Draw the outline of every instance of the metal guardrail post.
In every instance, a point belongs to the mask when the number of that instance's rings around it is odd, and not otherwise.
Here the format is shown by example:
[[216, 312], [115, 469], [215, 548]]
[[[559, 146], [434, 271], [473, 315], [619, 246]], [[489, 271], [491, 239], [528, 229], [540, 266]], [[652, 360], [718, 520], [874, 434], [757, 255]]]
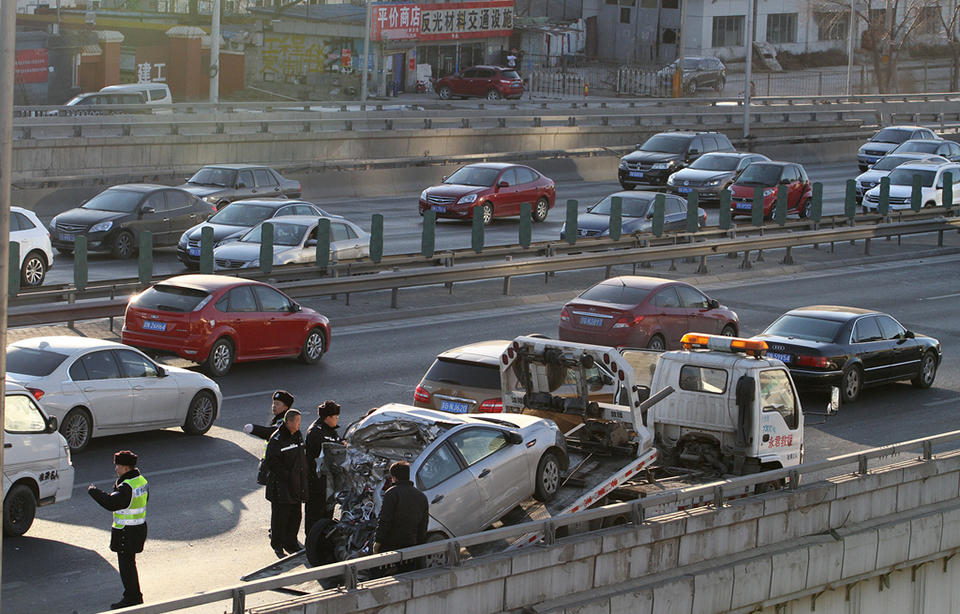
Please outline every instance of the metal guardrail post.
[[152, 231], [142, 231], [139, 238], [138, 273], [140, 284], [145, 286], [151, 283], [153, 271], [153, 252]]
[[484, 223], [482, 210], [482, 206], [478, 205], [473, 208], [473, 213], [471, 239], [471, 248], [477, 253], [481, 253], [484, 246]]
[[8, 271], [8, 295], [11, 297], [16, 296], [20, 289], [21, 273], [19, 265], [20, 259], [20, 243], [16, 241], [9, 241], [9, 248]]
[[329, 218], [318, 218], [315, 259], [315, 262], [318, 269], [324, 269], [329, 268], [330, 260], [331, 227]]
[[518, 237], [519, 244], [524, 248], [529, 248], [532, 238], [532, 207], [530, 202], [521, 203]]
[[372, 215], [371, 222], [371, 231], [369, 245], [370, 259], [375, 263], [379, 263], [383, 255], [383, 229], [384, 219], [382, 214], [377, 213]]
[[699, 230], [699, 196], [697, 190], [692, 190], [687, 197], [686, 232], [694, 233]]
[[856, 213], [856, 181], [853, 179], [848, 179], [846, 183], [845, 199], [844, 204], [844, 214], [848, 219], [851, 225], [853, 224]]
[[946, 209], [952, 209], [953, 205], [953, 173], [948, 171], [943, 173], [942, 205]]
[[920, 175], [915, 174], [912, 179], [911, 202], [911, 209], [914, 211], [920, 211], [922, 204], [922, 180]]
[[573, 245], [577, 242], [578, 228], [578, 201], [574, 199], [569, 199], [567, 202], [565, 232], [565, 239], [568, 244]]
[[214, 238], [214, 233], [213, 228], [209, 226], [204, 226], [201, 230], [199, 266], [199, 272], [205, 274], [212, 274], [214, 266], [213, 250]]
[[260, 270], [265, 273], [272, 273], [273, 257], [274, 229], [273, 223], [268, 222], [264, 222], [261, 226], [261, 236], [259, 260]]
[[655, 197], [653, 205], [654, 205], [652, 225], [651, 229], [654, 236], [658, 237], [663, 234], [664, 227], [665, 205], [665, 195], [662, 193], [657, 193]]
[[245, 610], [245, 591], [241, 588], [237, 588], [233, 590], [232, 605], [232, 614], [243, 614]]
[[719, 228], [723, 230], [729, 230], [731, 226], [731, 193], [727, 190], [722, 190], [720, 194], [719, 208], [718, 213], [719, 217], [718, 224]]
[[428, 210], [424, 212], [421, 242], [421, 255], [425, 258], [432, 258], [434, 254], [435, 250], [436, 211]]
[[85, 235], [80, 235], [75, 238], [74, 251], [74, 284], [77, 290], [83, 291], [86, 288], [88, 280], [88, 261], [87, 238]]
[[622, 197], [613, 197], [611, 200], [611, 207], [609, 227], [609, 235], [612, 240], [619, 241], [622, 233]]
[[886, 218], [889, 214], [889, 204], [890, 181], [888, 176], [881, 177], [880, 186], [879, 201], [878, 206], [879, 214]]
[[812, 186], [812, 203], [810, 216], [813, 221], [820, 222], [822, 215], [822, 206], [823, 184], [820, 182], [814, 182]]
[[786, 224], [787, 208], [787, 202], [788, 190], [783, 188], [782, 186], [778, 186], [777, 190], [776, 207], [774, 216], [776, 224], [782, 226]]
[[751, 222], [753, 226], [761, 227], [764, 215], [764, 206], [763, 187], [755, 186], [754, 191], [753, 200], [751, 210]]

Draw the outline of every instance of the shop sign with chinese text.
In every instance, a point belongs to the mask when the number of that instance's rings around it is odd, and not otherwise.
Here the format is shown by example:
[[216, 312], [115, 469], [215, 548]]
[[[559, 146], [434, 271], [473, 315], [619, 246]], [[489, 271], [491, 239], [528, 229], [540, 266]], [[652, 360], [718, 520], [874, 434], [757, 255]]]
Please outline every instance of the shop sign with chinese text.
[[376, 3], [372, 5], [371, 26], [371, 40], [449, 40], [465, 38], [484, 38], [510, 35], [513, 27], [514, 0], [492, 0], [480, 2], [413, 4]]

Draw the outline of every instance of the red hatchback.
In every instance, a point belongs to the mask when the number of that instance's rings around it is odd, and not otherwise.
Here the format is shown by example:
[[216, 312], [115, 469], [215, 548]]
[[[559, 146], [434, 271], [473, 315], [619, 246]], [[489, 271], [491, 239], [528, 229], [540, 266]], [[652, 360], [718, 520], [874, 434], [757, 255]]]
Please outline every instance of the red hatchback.
[[434, 210], [439, 218], [472, 219], [475, 213], [482, 215], [484, 224], [488, 224], [494, 217], [519, 216], [522, 203], [530, 203], [532, 220], [539, 223], [545, 220], [550, 209], [554, 206], [556, 193], [554, 181], [527, 166], [501, 163], [479, 163], [462, 167], [443, 180], [442, 184], [424, 189], [419, 198], [419, 212], [421, 216], [428, 210]]
[[212, 376], [224, 376], [236, 362], [296, 356], [309, 365], [318, 362], [330, 346], [330, 323], [326, 317], [309, 308], [304, 308], [281, 292], [266, 283], [225, 276], [205, 275], [180, 275], [160, 282], [130, 299], [126, 310], [121, 339], [123, 343], [148, 351], [171, 353], [202, 364]]
[[659, 350], [679, 348], [682, 335], [694, 332], [732, 336], [738, 335], [738, 316], [734, 311], [720, 304], [689, 284], [656, 278], [639, 276], [622, 276], [609, 279], [595, 285], [561, 308], [559, 334], [560, 340], [618, 347], [649, 348]]
[[786, 162], [763, 161], [752, 164], [743, 170], [730, 187], [732, 195], [731, 202], [731, 212], [732, 216], [743, 215], [751, 215], [755, 188], [760, 187], [763, 196], [764, 218], [772, 217], [775, 207], [779, 190], [787, 190], [787, 213], [796, 212], [802, 219], [809, 215], [812, 196], [812, 187], [804, 168], [799, 164]]
[[473, 66], [458, 73], [441, 78], [435, 84], [435, 89], [441, 99], [447, 100], [453, 97], [482, 97], [491, 100], [498, 100], [502, 98], [520, 98], [524, 91], [524, 83], [515, 69], [496, 66]]

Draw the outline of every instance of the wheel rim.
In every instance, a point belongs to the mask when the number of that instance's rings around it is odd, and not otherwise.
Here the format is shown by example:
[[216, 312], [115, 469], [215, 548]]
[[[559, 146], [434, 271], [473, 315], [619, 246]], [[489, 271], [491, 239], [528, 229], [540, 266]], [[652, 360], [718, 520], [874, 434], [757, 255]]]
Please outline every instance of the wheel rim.
[[213, 402], [208, 395], [203, 394], [195, 401], [192, 414], [192, 420], [194, 427], [198, 430], [206, 430], [212, 421], [214, 412]]
[[537, 202], [536, 207], [535, 214], [537, 218], [541, 220], [545, 219], [548, 213], [548, 206], [547, 202], [541, 199]]
[[555, 460], [554, 461], [551, 457], [545, 465], [542, 474], [541, 481], [542, 487], [545, 493], [550, 494], [556, 492], [559, 482], [559, 468]]
[[219, 372], [224, 372], [230, 365], [231, 361], [230, 350], [226, 343], [220, 343], [214, 348], [213, 355], [213, 364], [215, 369]]
[[43, 263], [37, 256], [32, 258], [28, 259], [24, 266], [24, 276], [28, 285], [39, 285], [43, 279], [44, 269]]
[[494, 90], [492, 90], [488, 92], [487, 97], [488, 100], [498, 100], [500, 97], [499, 93]]
[[322, 335], [316, 331], [311, 332], [306, 341], [306, 354], [311, 359], [317, 359], [322, 355], [323, 349], [323, 342]]
[[649, 349], [658, 350], [663, 350], [665, 346], [663, 340], [658, 336], [652, 339], [649, 345]]
[[77, 449], [82, 447], [86, 444], [88, 437], [88, 426], [86, 417], [81, 414], [76, 414], [66, 421], [63, 426], [62, 433], [71, 449]]
[[450, 96], [450, 92], [449, 88], [445, 87], [444, 87], [439, 90], [440, 98], [445, 100], [449, 98]]
[[489, 205], [484, 205], [482, 210], [483, 222], [488, 223], [492, 221], [493, 215], [493, 208]]
[[117, 239], [117, 249], [118, 253], [124, 256], [128, 255], [132, 248], [132, 240], [129, 234], [124, 233], [119, 235]]
[[731, 337], [735, 336], [735, 331], [732, 327], [728, 326], [726, 326], [722, 331], [721, 335]]
[[935, 374], [935, 361], [932, 355], [928, 355], [924, 358], [922, 370], [922, 376], [923, 382], [927, 385], [932, 384]]
[[859, 392], [860, 383], [859, 372], [855, 369], [851, 369], [847, 374], [845, 380], [845, 392], [848, 398], [854, 398]]

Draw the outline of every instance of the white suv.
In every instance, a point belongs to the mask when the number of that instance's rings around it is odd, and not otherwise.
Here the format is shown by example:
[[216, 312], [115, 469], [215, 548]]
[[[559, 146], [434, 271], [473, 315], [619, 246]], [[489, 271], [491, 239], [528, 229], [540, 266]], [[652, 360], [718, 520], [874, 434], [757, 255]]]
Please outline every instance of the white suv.
[[[902, 164], [889, 173], [890, 182], [889, 203], [890, 210], [902, 210], [911, 208], [911, 196], [914, 176], [920, 175], [921, 180], [921, 207], [943, 206], [943, 189], [952, 189], [953, 203], [960, 203], [960, 164], [954, 163], [918, 162]], [[864, 209], [870, 211], [879, 209], [880, 184], [866, 192], [863, 203]], [[952, 173], [952, 186], [943, 187], [944, 173]]]
[[47, 271], [53, 264], [53, 254], [49, 232], [33, 211], [18, 207], [12, 206], [10, 217], [10, 241], [19, 243], [21, 282], [22, 286], [40, 286], [43, 282]]

